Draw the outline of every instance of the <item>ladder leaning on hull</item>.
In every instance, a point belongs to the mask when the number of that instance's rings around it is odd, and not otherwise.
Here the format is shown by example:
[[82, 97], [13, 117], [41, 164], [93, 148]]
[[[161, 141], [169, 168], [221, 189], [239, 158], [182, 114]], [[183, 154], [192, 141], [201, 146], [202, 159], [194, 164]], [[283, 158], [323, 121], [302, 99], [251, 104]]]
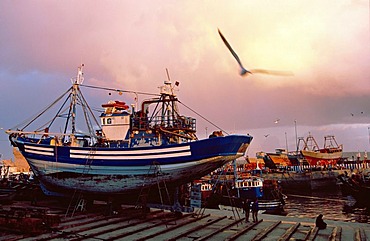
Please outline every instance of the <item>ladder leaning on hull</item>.
[[[153, 162], [150, 167], [147, 174], [144, 179], [142, 185], [139, 196], [137, 201], [136, 208], [142, 208], [142, 214], [144, 219], [149, 212], [149, 208], [147, 206], [148, 197], [150, 190], [153, 185], [151, 179], [156, 178], [156, 187], [158, 190], [160, 201], [160, 205], [157, 207], [162, 210], [169, 209], [174, 212], [173, 207], [175, 205], [171, 205], [171, 201], [168, 189], [165, 180], [160, 178], [163, 174], [160, 165], [158, 162]], [[176, 225], [176, 219], [171, 219], [165, 222], [166, 226], [169, 224]], [[166, 201], [169, 204], [165, 204]], [[169, 223], [173, 221], [175, 223]]]
[[165, 208], [165, 202], [167, 202], [169, 206], [171, 203], [171, 201], [168, 189], [165, 180], [160, 177], [164, 175], [163, 174], [160, 165], [158, 162], [153, 162], [150, 167], [147, 174], [144, 178], [138, 199], [136, 205], [137, 208], [143, 208], [144, 212], [146, 211], [147, 207], [147, 203], [148, 197], [152, 184], [151, 179], [155, 178], [159, 196], [160, 200], [160, 209], [164, 210]]
[[[85, 200], [81, 191], [77, 191], [77, 185], [74, 190], [74, 192], [72, 196], [65, 214], [65, 218], [66, 217], [70, 216], [68, 215], [70, 214], [72, 218], [77, 210], [83, 211], [86, 211], [86, 206], [87, 202], [86, 198]], [[96, 149], [90, 149], [89, 153], [86, 159], [86, 162], [82, 171], [81, 176], [82, 177], [88, 174], [91, 168], [91, 165], [94, 159], [93, 160], [94, 155], [95, 157]], [[82, 179], [81, 179], [80, 178], [81, 186], [83, 181]], [[73, 207], [73, 209], [71, 213], [70, 212]]]
[[[241, 218], [240, 214], [236, 206], [235, 200], [232, 196], [230, 192], [231, 191], [229, 185], [227, 185], [227, 180], [221, 180], [222, 175], [226, 175], [226, 170], [227, 169], [223, 168], [222, 173], [218, 175], [218, 177], [216, 181], [213, 186], [212, 191], [212, 195], [216, 194], [218, 185], [224, 185], [225, 188], [227, 192], [227, 196], [230, 204], [234, 219], [236, 220]], [[197, 218], [200, 217], [204, 215], [206, 209], [209, 208], [208, 205], [209, 200], [205, 200], [202, 204], [200, 208], [195, 212], [195, 215]]]

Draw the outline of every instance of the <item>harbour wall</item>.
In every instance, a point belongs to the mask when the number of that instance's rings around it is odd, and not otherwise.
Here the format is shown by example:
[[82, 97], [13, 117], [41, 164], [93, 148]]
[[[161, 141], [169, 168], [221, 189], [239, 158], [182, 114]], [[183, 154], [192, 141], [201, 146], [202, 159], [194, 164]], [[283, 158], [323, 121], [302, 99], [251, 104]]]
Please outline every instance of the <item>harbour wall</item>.
[[283, 189], [283, 190], [302, 191], [324, 189], [328, 189], [337, 188], [338, 182], [337, 176], [347, 173], [349, 175], [353, 172], [361, 172], [367, 176], [370, 172], [370, 168], [367, 166], [365, 167], [358, 163], [358, 169], [353, 166], [349, 167], [351, 168], [341, 167], [337, 170], [304, 171], [293, 171], [275, 172], [264, 174], [263, 177], [264, 179], [273, 180], [279, 181]]

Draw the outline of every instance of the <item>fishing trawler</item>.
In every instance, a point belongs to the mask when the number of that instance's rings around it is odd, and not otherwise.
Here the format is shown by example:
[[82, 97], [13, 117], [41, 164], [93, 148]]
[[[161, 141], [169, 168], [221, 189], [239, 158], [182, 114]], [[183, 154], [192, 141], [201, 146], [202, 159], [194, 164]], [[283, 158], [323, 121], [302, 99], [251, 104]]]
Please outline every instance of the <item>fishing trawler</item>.
[[285, 167], [290, 166], [292, 165], [288, 157], [288, 153], [286, 149], [282, 148], [276, 148], [275, 151], [275, 153], [266, 153], [266, 158], [270, 158], [273, 163], [275, 165], [275, 169], [277, 167]]
[[337, 177], [340, 182], [339, 184], [343, 196], [352, 196], [356, 201], [356, 205], [360, 207], [365, 207], [369, 209], [370, 209], [370, 205], [369, 201], [370, 197], [370, 173], [353, 173], [350, 177], [346, 171], [344, 174], [341, 174]]
[[338, 144], [335, 139], [333, 135], [325, 136], [324, 139], [324, 147], [320, 149], [316, 141], [310, 133], [304, 142], [304, 147], [301, 151], [302, 155], [309, 164], [313, 166], [318, 165], [334, 165], [341, 159], [343, 150], [343, 146]]
[[[268, 213], [281, 214], [284, 212], [284, 208], [286, 196], [282, 192], [281, 188], [276, 180], [267, 180], [262, 177], [263, 176], [262, 171], [257, 163], [256, 168], [247, 172], [233, 172], [235, 175], [226, 175], [230, 173], [223, 171], [213, 176], [211, 180], [212, 190], [211, 194], [207, 196], [207, 200], [203, 200], [203, 207], [225, 210], [229, 210], [235, 207], [238, 208], [242, 208], [242, 203], [248, 199], [253, 201], [258, 198], [259, 206], [259, 210], [262, 210]], [[234, 160], [234, 170], [236, 168]], [[225, 168], [229, 170], [230, 166]], [[206, 185], [209, 185], [209, 180]]]
[[257, 197], [259, 205], [259, 210], [264, 211], [267, 213], [280, 214], [284, 213], [284, 208], [286, 196], [281, 191], [278, 185], [277, 181], [271, 180], [264, 180], [263, 178], [256, 176], [250, 176], [248, 177], [240, 177], [234, 180], [233, 185], [229, 191], [226, 190], [231, 187], [225, 186], [230, 184], [224, 182], [220, 191], [216, 191], [216, 195], [213, 193], [209, 198], [209, 203], [206, 203], [205, 207], [210, 208], [218, 208], [222, 210], [228, 210], [234, 207], [241, 208], [243, 203], [247, 198], [253, 202]]
[[[7, 130], [11, 144], [18, 148], [27, 161], [38, 180], [45, 194], [49, 195], [69, 197], [77, 191], [85, 196], [105, 198], [115, 195], [125, 195], [125, 199], [139, 193], [141, 189], [157, 186], [158, 182], [165, 182], [169, 188], [173, 188], [204, 176], [228, 162], [244, 155], [252, 139], [251, 135], [219, 135], [212, 138], [199, 140], [196, 135], [196, 119], [180, 114], [178, 105], [182, 103], [178, 99], [175, 92], [178, 82], [174, 84], [168, 78], [160, 88], [160, 93], [149, 99], [142, 101], [140, 110], [136, 110], [134, 103], [131, 109], [124, 101], [111, 101], [102, 105], [104, 111], [100, 116], [100, 123], [82, 94], [81, 87], [114, 91], [120, 93], [141, 94], [140, 92], [121, 90], [83, 85], [83, 64], [78, 69], [77, 77], [71, 79], [72, 85], [66, 92], [33, 120], [25, 125], [13, 130]], [[62, 105], [54, 116], [48, 121], [43, 120], [47, 125], [40, 126], [35, 130], [27, 131], [47, 110], [61, 101]], [[77, 117], [80, 112], [88, 124], [85, 129], [77, 126], [80, 121]], [[63, 119], [63, 123], [58, 123], [59, 119]], [[82, 109], [79, 113], [78, 108]]]

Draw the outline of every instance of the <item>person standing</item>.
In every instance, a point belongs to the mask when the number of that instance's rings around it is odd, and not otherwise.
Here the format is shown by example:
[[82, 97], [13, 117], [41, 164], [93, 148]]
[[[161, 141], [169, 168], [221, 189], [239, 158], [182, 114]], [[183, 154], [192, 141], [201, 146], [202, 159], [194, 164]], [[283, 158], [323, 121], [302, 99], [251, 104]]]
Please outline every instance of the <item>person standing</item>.
[[250, 199], [246, 199], [243, 204], [244, 204], [243, 207], [245, 214], [245, 221], [248, 222], [249, 222], [249, 217], [250, 211], [251, 201]]
[[256, 197], [252, 205], [252, 214], [253, 220], [254, 222], [258, 222], [258, 211], [259, 209], [258, 200]]

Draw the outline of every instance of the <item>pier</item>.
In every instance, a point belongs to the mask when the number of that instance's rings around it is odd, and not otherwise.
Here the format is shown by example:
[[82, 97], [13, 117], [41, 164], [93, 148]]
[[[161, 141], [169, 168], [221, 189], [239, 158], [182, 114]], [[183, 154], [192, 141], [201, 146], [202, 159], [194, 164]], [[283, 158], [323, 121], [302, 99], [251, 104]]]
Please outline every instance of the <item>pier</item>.
[[331, 189], [336, 187], [338, 183], [337, 177], [342, 174], [347, 172], [349, 176], [353, 172], [359, 173], [360, 172], [366, 175], [370, 174], [370, 167], [368, 162], [366, 165], [357, 164], [347, 165], [336, 165], [340, 169], [326, 170], [320, 170], [310, 171], [309, 166], [303, 172], [297, 169], [293, 169], [299, 171], [272, 172], [267, 174], [263, 174], [264, 179], [273, 180], [279, 181], [284, 190], [297, 190], [301, 189], [308, 190]]
[[[49, 213], [49, 226], [44, 228], [42, 232], [38, 233], [33, 232], [25, 233], [6, 230], [2, 226], [0, 240], [81, 240], [282, 240], [306, 240], [319, 241], [323, 240], [338, 241], [346, 241], [351, 240], [360, 241], [369, 240], [370, 234], [370, 224], [354, 223], [325, 220], [328, 225], [326, 229], [320, 231], [316, 228], [314, 219], [279, 216], [273, 215], [259, 214], [259, 222], [245, 222], [243, 213], [206, 209], [200, 215], [200, 212], [177, 214], [153, 208], [150, 212], [145, 213], [140, 209], [136, 209], [131, 206], [123, 207], [117, 212], [107, 214], [102, 208], [95, 208], [95, 212], [78, 212], [73, 216], [65, 217], [64, 210], [57, 208], [36, 207], [45, 214]], [[25, 206], [17, 207], [25, 212], [34, 208]], [[24, 226], [31, 225], [29, 220]], [[22, 220], [18, 216], [18, 223]], [[18, 208], [13, 205], [14, 209]]]

